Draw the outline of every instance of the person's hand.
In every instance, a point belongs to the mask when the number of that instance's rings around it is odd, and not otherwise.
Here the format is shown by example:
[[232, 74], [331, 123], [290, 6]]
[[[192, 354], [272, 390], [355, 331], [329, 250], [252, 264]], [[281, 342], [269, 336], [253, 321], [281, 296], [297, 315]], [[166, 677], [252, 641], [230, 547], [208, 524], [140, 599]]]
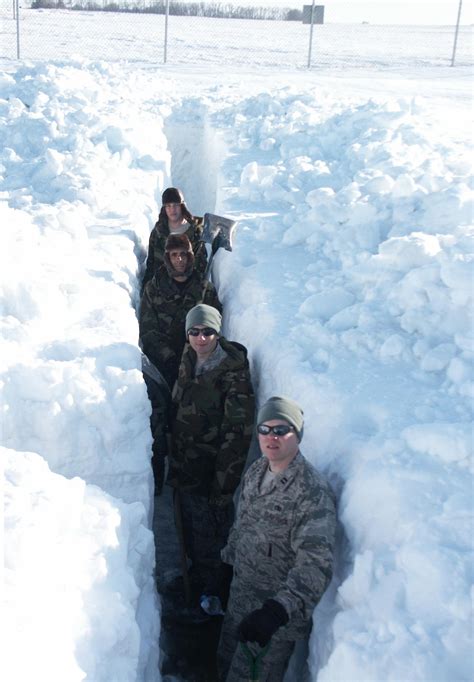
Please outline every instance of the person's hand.
[[266, 646], [275, 632], [289, 621], [287, 612], [281, 604], [275, 600], [269, 599], [263, 604], [262, 608], [253, 611], [243, 618], [238, 627], [238, 634], [240, 642], [256, 642], [262, 647]]
[[218, 233], [214, 238], [212, 242], [211, 249], [213, 256], [217, 251], [222, 245], [222, 238], [220, 233]]

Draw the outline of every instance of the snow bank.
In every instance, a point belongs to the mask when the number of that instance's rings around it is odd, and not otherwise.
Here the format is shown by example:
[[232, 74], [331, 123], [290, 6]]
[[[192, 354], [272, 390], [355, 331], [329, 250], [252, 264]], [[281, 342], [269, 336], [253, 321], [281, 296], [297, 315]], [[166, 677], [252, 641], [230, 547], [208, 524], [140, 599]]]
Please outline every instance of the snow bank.
[[[140, 263], [156, 211], [155, 196], [168, 179], [169, 157], [160, 119], [141, 111], [130, 95], [130, 83], [121, 82], [120, 73], [101, 65], [88, 69], [79, 63], [63, 66], [22, 67], [2, 80], [0, 107], [1, 126], [2, 258], [0, 286], [2, 341], [1, 358], [4, 443], [10, 448], [9, 464], [12, 478], [6, 537], [13, 546], [19, 533], [19, 555], [12, 550], [8, 564], [15, 578], [9, 587], [11, 608], [19, 601], [24, 605], [16, 614], [11, 649], [37, 652], [23, 663], [44, 675], [43, 679], [157, 680], [159, 619], [153, 576], [154, 548], [151, 531], [153, 477], [151, 467], [150, 407], [141, 372], [136, 306]], [[15, 680], [29, 678], [22, 666]], [[9, 678], [16, 676], [13, 653]], [[61, 652], [54, 660], [51, 643]], [[68, 599], [56, 604], [63, 591]], [[35, 470], [41, 479], [33, 486]]]
[[261, 401], [273, 393], [287, 393], [304, 405], [306, 422], [303, 452], [329, 475], [340, 497], [341, 542], [335, 584], [315, 613], [310, 660], [313, 680], [469, 680], [472, 674], [471, 637], [472, 457], [473, 264], [472, 184], [467, 147], [451, 141], [445, 131], [432, 125], [435, 116], [428, 103], [418, 99], [365, 100], [324, 92], [306, 93], [288, 88], [248, 98], [218, 114], [219, 124], [232, 121], [229, 148], [235, 159], [230, 176], [238, 191], [229, 192], [221, 208], [237, 215], [241, 204], [246, 204], [234, 257], [220, 257], [219, 279], [231, 335], [249, 345]]
[[149, 662], [141, 655], [142, 639], [157, 635], [150, 619], [141, 633], [139, 626], [141, 600], [157, 601], [152, 577], [153, 537], [146, 525], [145, 507], [140, 503], [126, 504], [76, 477], [70, 480], [51, 472], [44, 459], [35, 454], [2, 449], [6, 464], [5, 505], [5, 584], [7, 597], [3, 615], [7, 624], [4, 657], [9, 680], [41, 679], [46, 680], [128, 680], [145, 679], [146, 666], [157, 665], [156, 659]]
[[[244, 79], [243, 88], [189, 75], [184, 81], [157, 70], [141, 71], [79, 61], [66, 65], [21, 66], [0, 80], [1, 196], [2, 239], [8, 240], [1, 278], [4, 342], [1, 355], [6, 443], [20, 462], [26, 449], [40, 454], [52, 470], [87, 488], [93, 482], [97, 515], [135, 517], [140, 502], [149, 518], [151, 483], [148, 405], [141, 377], [136, 324], [137, 270], [156, 212], [156, 197], [169, 179], [170, 160], [162, 130], [168, 129], [179, 152], [179, 130], [203, 131], [195, 149], [217, 136], [208, 158], [212, 173], [191, 154], [192, 183], [215, 201], [212, 211], [239, 219], [233, 253], [218, 251], [214, 273], [224, 311], [224, 334], [247, 345], [259, 401], [279, 392], [299, 400], [306, 413], [303, 453], [329, 476], [339, 496], [340, 539], [335, 579], [316, 613], [310, 648], [311, 677], [315, 680], [438, 680], [469, 680], [472, 676], [470, 618], [472, 527], [472, 186], [468, 144], [459, 142], [452, 107], [445, 126], [439, 104], [417, 98], [369, 98], [347, 91], [343, 80], [279, 88]], [[128, 567], [141, 594], [135, 614], [136, 591], [123, 578], [127, 603], [120, 633], [101, 607], [111, 631], [97, 630], [103, 666], [124, 635], [130, 658], [123, 669], [133, 670], [136, 660], [135, 621], [141, 637], [140, 670], [156, 659], [156, 607], [147, 597], [148, 549], [143, 558], [144, 572]], [[92, 631], [78, 658], [65, 661], [72, 673], [97, 660]], [[121, 548], [114, 554], [100, 530], [93, 535], [107, 556], [128, 556], [128, 539], [116, 531]], [[185, 154], [175, 160], [180, 179], [186, 176]], [[218, 150], [228, 155], [217, 169]], [[391, 92], [404, 85], [391, 79]]]

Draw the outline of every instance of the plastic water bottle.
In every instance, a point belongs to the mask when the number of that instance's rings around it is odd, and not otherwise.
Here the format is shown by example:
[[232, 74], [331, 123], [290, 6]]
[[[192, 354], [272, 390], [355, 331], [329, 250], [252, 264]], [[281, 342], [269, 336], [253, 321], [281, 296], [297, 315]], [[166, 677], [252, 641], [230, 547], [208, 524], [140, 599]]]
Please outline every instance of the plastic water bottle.
[[224, 615], [224, 613], [220, 599], [216, 596], [202, 595], [200, 599], [200, 606], [208, 615], [213, 616], [220, 615]]

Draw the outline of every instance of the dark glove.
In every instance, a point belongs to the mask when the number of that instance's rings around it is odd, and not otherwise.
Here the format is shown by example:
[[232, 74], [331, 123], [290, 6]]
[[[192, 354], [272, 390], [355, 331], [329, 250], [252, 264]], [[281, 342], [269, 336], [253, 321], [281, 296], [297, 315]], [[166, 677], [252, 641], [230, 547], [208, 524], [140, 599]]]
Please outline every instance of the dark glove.
[[215, 237], [212, 242], [211, 249], [213, 256], [217, 251], [222, 245], [222, 238], [220, 233], [218, 233]]
[[256, 642], [262, 647], [266, 646], [274, 634], [279, 628], [287, 623], [289, 619], [287, 612], [281, 604], [275, 600], [269, 599], [263, 604], [262, 608], [255, 610], [243, 618], [238, 627], [238, 634], [240, 642]]

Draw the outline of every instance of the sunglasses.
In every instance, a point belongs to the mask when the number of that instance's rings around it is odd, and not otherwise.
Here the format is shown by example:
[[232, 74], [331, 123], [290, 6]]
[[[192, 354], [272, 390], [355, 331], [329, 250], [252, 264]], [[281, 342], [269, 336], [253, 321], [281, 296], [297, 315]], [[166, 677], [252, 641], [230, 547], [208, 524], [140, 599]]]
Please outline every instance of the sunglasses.
[[292, 431], [294, 431], [294, 427], [289, 425], [281, 425], [271, 426], [264, 424], [258, 424], [257, 429], [258, 433], [262, 435], [268, 435], [271, 433], [279, 437], [286, 435]]
[[209, 337], [217, 334], [216, 330], [213, 329], [209, 327], [205, 327], [201, 329], [200, 329], [193, 327], [189, 329], [188, 328], [187, 334], [193, 336], [197, 337], [203, 335], [201, 336]]

